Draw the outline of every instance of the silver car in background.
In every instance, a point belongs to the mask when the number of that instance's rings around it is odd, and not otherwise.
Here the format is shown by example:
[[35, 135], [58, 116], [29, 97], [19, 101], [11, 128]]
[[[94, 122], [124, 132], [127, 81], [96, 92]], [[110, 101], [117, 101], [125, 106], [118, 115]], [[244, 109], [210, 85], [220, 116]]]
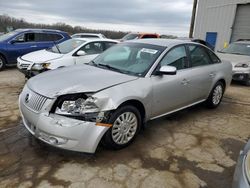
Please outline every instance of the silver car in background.
[[49, 71], [34, 77], [28, 81], [19, 97], [19, 104], [24, 124], [31, 134], [50, 145], [70, 150], [94, 153], [100, 141], [108, 148], [119, 149], [126, 147], [133, 141], [145, 122], [180, 110], [205, 101], [209, 108], [216, 108], [220, 103], [226, 87], [230, 85], [232, 74], [232, 67], [230, 63], [222, 61], [208, 48], [196, 43], [177, 40], [157, 39], [145, 39], [121, 43], [110, 48], [96, 58], [89, 64], [70, 67]]
[[250, 86], [250, 41], [240, 41], [232, 43], [227, 47], [229, 48], [225, 48], [218, 52], [217, 55], [223, 60], [229, 61], [232, 63], [233, 71], [233, 80], [243, 82], [245, 85]]
[[240, 151], [240, 156], [239, 154], [238, 160], [234, 174], [233, 183], [233, 188], [249, 188], [250, 186], [250, 139], [242, 151]]

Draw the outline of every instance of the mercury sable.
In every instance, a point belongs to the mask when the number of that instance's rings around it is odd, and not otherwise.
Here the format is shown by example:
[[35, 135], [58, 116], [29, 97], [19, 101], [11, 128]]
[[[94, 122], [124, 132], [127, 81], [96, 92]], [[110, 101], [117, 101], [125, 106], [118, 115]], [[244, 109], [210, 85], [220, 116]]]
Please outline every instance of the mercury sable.
[[232, 76], [232, 67], [230, 63], [222, 61], [208, 48], [197, 43], [162, 39], [145, 39], [121, 43], [110, 48], [88, 64], [63, 68], [46, 72], [30, 79], [25, 86], [19, 98], [19, 104], [24, 124], [31, 134], [50, 145], [71, 150], [94, 153], [100, 141], [107, 148], [118, 149], [126, 147], [133, 141], [145, 122], [177, 111], [204, 101], [210, 109], [217, 107], [220, 103], [226, 88], [230, 84]]

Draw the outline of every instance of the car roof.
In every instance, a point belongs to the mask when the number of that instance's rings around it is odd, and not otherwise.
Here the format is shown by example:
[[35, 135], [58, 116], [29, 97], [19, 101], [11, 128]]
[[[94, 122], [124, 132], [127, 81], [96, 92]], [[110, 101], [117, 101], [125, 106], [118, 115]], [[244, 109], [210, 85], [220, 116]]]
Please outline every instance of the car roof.
[[60, 30], [50, 29], [43, 29], [29, 28], [23, 28], [25, 29], [19, 28], [21, 29], [17, 29], [14, 31], [21, 32], [27, 31], [42, 32], [60, 32], [63, 33], [61, 32], [67, 33], [65, 32]]
[[94, 41], [92, 42], [99, 41], [114, 42], [118, 43], [120, 41], [110, 39], [96, 38], [82, 38], [78, 37], [80, 38], [71, 38], [73, 39], [82, 40], [88, 42], [92, 41], [90, 42]]
[[189, 42], [181, 40], [175, 39], [136, 39], [138, 40], [133, 40], [125, 41], [125, 43], [137, 43], [148, 44], [160, 46], [165, 47], [172, 46], [180, 44], [192, 43], [194, 42]]
[[100, 33], [76, 33], [71, 36], [76, 35], [88, 35], [99, 36], [103, 34]]

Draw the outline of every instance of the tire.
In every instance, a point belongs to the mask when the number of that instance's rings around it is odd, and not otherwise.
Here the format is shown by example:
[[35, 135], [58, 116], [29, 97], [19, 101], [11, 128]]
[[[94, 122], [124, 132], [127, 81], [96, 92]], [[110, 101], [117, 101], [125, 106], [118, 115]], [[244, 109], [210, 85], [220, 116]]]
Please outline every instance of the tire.
[[[124, 106], [120, 107], [113, 113], [112, 113], [109, 119], [108, 123], [110, 123], [113, 125], [109, 129], [104, 135], [103, 140], [102, 138], [102, 143], [106, 148], [116, 150], [121, 149], [126, 147], [133, 142], [135, 138], [140, 130], [142, 122], [141, 117], [141, 115], [138, 109], [133, 106], [129, 105]], [[127, 123], [123, 124], [121, 124], [122, 120], [128, 121]], [[130, 122], [130, 126], [129, 128], [129, 124]]]
[[208, 99], [206, 101], [206, 106], [209, 108], [217, 108], [221, 102], [222, 99], [224, 94], [225, 89], [225, 85], [220, 81], [218, 81], [213, 88], [209, 95]]
[[243, 83], [247, 86], [250, 86], [250, 77], [248, 80]]
[[6, 65], [6, 61], [4, 57], [1, 55], [0, 56], [0, 71], [4, 69]]

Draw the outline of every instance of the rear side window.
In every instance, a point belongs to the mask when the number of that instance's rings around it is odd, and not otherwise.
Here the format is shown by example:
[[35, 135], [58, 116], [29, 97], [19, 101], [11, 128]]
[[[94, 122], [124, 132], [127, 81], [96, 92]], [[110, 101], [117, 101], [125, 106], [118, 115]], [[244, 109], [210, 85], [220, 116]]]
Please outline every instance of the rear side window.
[[185, 69], [187, 66], [187, 56], [185, 48], [185, 46], [179, 46], [170, 50], [162, 60], [160, 64], [161, 67], [165, 65], [173, 66], [177, 68], [177, 70]]
[[190, 59], [192, 68], [193, 67], [208, 65], [210, 64], [210, 58], [205, 48], [197, 45], [189, 45], [188, 47], [190, 54]]
[[105, 42], [105, 50], [111, 47], [117, 43], [109, 42]]
[[221, 61], [212, 51], [208, 50], [207, 51], [212, 61], [212, 63], [216, 64], [214, 63], [220, 63]]
[[62, 36], [58, 34], [50, 33], [35, 33], [35, 41], [40, 42], [53, 41], [57, 41], [63, 38], [62, 37]]
[[83, 47], [80, 49], [86, 52], [88, 54], [98, 54], [103, 52], [104, 51], [103, 44], [100, 42], [92, 42], [88, 44], [87, 44]]
[[157, 38], [157, 36], [155, 35], [146, 35], [148, 34], [144, 35], [140, 38]]

